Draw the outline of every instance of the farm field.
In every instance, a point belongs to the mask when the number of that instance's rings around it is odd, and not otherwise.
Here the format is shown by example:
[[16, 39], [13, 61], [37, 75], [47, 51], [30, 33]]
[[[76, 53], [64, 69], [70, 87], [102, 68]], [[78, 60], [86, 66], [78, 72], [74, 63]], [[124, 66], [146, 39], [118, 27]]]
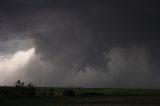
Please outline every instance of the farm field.
[[[160, 106], [160, 90], [155, 90], [147, 89], [149, 90], [139, 89], [115, 89], [95, 88], [59, 88], [43, 87], [40, 87], [36, 88], [36, 95], [31, 97], [0, 97], [0, 106]], [[75, 95], [76, 96], [63, 96], [63, 91], [67, 89], [71, 89], [74, 91]], [[52, 91], [53, 95], [49, 95]], [[99, 95], [99, 94], [103, 94], [104, 95]]]
[[160, 104], [160, 97], [128, 97], [130, 96], [125, 97], [119, 96], [121, 97], [116, 96], [118, 97], [41, 97], [23, 98], [1, 98], [0, 103], [3, 106], [82, 106], [80, 105], [87, 106], [93, 106], [91, 105], [100, 106], [98, 105], [107, 106], [138, 106], [136, 105], [143, 106], [147, 105], [152, 106], [159, 106]]

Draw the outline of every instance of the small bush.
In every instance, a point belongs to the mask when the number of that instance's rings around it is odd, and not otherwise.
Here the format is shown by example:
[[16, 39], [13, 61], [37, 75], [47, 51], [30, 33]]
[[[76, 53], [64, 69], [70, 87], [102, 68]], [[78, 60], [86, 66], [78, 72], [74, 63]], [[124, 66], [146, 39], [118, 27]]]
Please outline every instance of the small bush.
[[63, 96], [75, 96], [75, 94], [73, 90], [64, 90], [63, 92]]

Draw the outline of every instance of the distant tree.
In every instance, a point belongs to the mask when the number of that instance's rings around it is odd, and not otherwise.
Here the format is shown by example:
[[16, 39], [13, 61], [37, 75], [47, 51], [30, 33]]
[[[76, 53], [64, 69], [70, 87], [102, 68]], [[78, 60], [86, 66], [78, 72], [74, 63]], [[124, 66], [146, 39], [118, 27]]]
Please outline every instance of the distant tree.
[[15, 91], [14, 91], [13, 95], [18, 96], [31, 96], [35, 95], [35, 85], [34, 87], [32, 83], [29, 83], [29, 84], [25, 86], [25, 83], [20, 81], [19, 79], [16, 83]]
[[21, 82], [22, 81], [18, 80], [17, 79], [16, 86], [17, 87], [19, 88], [21, 83]]
[[26, 86], [29, 88], [30, 88], [34, 87], [32, 83], [30, 83]]
[[22, 82], [21, 84], [20, 82], [20, 87], [24, 87], [24, 82]]
[[35, 86], [31, 83], [30, 82], [27, 86], [28, 90], [30, 96], [35, 95], [35, 90], [36, 92]]

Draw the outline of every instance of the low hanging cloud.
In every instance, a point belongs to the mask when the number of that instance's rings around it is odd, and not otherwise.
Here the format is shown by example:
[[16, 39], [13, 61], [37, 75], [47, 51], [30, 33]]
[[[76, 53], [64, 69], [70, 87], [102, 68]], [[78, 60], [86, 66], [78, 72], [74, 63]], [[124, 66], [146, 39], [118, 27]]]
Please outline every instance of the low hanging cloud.
[[[51, 86], [72, 87], [104, 87], [133, 88], [156, 88], [160, 85], [156, 85], [152, 82], [156, 82], [157, 78], [155, 76], [152, 72], [152, 67], [150, 63], [149, 55], [146, 49], [141, 47], [122, 48], [118, 47], [113, 47], [108, 53], [104, 55], [104, 59], [110, 60], [105, 62], [105, 66], [106, 64], [106, 69], [101, 70], [97, 70], [97, 68], [88, 66], [84, 67], [86, 68], [76, 70], [78, 69], [74, 66], [74, 64], [72, 69], [65, 70], [65, 69], [69, 68], [64, 66], [62, 67], [49, 61], [41, 60], [40, 55], [34, 55], [34, 56], [23, 72], [25, 75], [22, 79], [27, 81], [31, 81], [35, 83], [36, 85], [41, 86]], [[53, 60], [58, 61], [59, 59], [57, 60], [53, 58]], [[148, 82], [145, 81], [150, 81]]]

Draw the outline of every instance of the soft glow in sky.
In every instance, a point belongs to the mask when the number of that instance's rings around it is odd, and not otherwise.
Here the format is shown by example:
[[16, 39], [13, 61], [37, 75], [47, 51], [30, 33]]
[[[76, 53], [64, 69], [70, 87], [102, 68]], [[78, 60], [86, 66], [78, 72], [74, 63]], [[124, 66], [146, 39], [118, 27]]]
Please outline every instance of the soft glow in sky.
[[33, 56], [35, 52], [35, 48], [32, 48], [26, 51], [18, 51], [14, 54], [11, 56], [9, 56], [5, 55], [0, 57], [0, 75], [1, 75], [0, 79], [0, 83], [1, 83], [12, 74], [13, 74], [20, 69], [26, 66], [29, 61]]

